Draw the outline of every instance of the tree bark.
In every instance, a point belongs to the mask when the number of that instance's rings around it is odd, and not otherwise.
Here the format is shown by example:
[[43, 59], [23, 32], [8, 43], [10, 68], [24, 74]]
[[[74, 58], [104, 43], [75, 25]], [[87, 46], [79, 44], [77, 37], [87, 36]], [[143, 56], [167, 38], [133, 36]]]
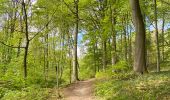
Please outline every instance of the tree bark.
[[163, 20], [162, 25], [162, 60], [164, 63], [165, 57], [165, 52], [164, 54], [165, 49], [164, 46], [165, 48], [164, 44], [165, 46], [164, 39], [164, 34], [165, 22], [165, 12], [163, 12], [162, 22]]
[[106, 46], [106, 40], [104, 38], [103, 43], [103, 55], [102, 59], [103, 65], [103, 70], [104, 72], [107, 65], [107, 60], [106, 62], [107, 56], [106, 58], [107, 54], [106, 48], [107, 44]]
[[[116, 63], [117, 58], [116, 51], [116, 33], [115, 29], [116, 21], [115, 13], [115, 9], [112, 9], [111, 4], [110, 6], [110, 14], [111, 26], [112, 40], [112, 65], [115, 65]], [[113, 14], [114, 12], [114, 16]]]
[[78, 63], [77, 54], [77, 42], [78, 38], [79, 24], [79, 13], [78, 15], [79, 11], [78, 8], [79, 0], [74, 0], [76, 12], [75, 15], [76, 19], [75, 17], [75, 24], [76, 22], [75, 26], [74, 39], [73, 55], [73, 61], [72, 76], [72, 82], [74, 82], [78, 81], [78, 65], [77, 61]]
[[23, 61], [24, 65], [24, 77], [26, 80], [27, 76], [27, 60], [29, 45], [29, 41], [30, 43], [29, 38], [29, 36], [28, 33], [29, 35], [28, 30], [28, 22], [27, 18], [29, 18], [27, 16], [26, 5], [24, 1], [24, 0], [22, 2], [22, 4], [24, 16], [25, 30], [26, 44], [24, 54], [24, 63]]
[[136, 34], [135, 46], [134, 65], [134, 71], [137, 73], [143, 74], [146, 69], [145, 70], [146, 66], [145, 51], [145, 28], [142, 15], [141, 12], [140, 6], [139, 4], [139, 0], [130, 0], [130, 3], [132, 12], [132, 16], [135, 28]]
[[156, 53], [157, 57], [157, 72], [160, 72], [160, 55], [159, 42], [159, 38], [158, 33], [159, 35], [158, 31], [157, 18], [157, 5], [156, 0], [154, 0], [154, 4], [155, 4], [154, 8], [155, 8], [154, 12], [155, 18], [155, 30], [156, 44], [156, 49], [157, 55]]

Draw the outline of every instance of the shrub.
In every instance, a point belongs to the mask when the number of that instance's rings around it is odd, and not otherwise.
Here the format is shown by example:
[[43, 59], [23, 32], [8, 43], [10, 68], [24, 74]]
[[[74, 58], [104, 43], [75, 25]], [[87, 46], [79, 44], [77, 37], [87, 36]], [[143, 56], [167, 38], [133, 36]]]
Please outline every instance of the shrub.
[[121, 61], [119, 62], [115, 65], [114, 66], [110, 65], [109, 65], [105, 71], [97, 72], [95, 76], [97, 78], [105, 78], [120, 77], [124, 77], [126, 75], [130, 75], [128, 74], [124, 73], [128, 71], [130, 67], [127, 62], [123, 61]]
[[112, 66], [112, 72], [117, 72], [115, 73], [122, 72], [126, 72], [129, 68], [130, 67], [126, 61], [119, 61], [116, 65]]

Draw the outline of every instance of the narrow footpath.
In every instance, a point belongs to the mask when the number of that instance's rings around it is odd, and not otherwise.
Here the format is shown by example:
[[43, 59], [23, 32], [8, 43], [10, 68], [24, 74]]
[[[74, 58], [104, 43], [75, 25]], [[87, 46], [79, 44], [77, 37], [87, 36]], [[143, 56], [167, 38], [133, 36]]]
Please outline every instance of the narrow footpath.
[[[61, 95], [65, 96], [61, 99], [60, 100], [96, 100], [94, 94], [94, 85], [95, 79], [88, 79], [90, 80], [81, 81], [77, 81], [79, 82], [70, 85], [62, 90], [62, 92], [63, 94]], [[58, 100], [60, 99], [57, 99], [55, 96], [50, 99], [48, 100]]]

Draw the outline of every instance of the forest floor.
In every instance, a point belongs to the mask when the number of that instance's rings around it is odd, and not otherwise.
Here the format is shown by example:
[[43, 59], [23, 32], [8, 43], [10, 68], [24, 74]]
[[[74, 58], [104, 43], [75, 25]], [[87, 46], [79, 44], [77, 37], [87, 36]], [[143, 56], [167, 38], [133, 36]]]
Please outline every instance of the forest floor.
[[56, 89], [53, 91], [52, 96], [48, 99], [50, 100], [95, 100], [95, 97], [93, 91], [94, 93], [94, 87], [95, 79], [93, 79], [95, 78], [83, 81], [78, 81], [77, 83], [71, 84], [69, 86], [62, 89], [61, 88], [62, 98], [60, 99], [57, 97], [57, 93], [58, 93]]
[[[103, 78], [105, 80], [100, 80], [99, 81], [97, 76], [96, 78], [97, 82], [95, 84], [95, 94], [97, 97], [101, 97], [101, 100], [170, 100], [170, 67], [169, 63], [166, 67], [166, 63], [165, 65], [161, 65], [164, 67], [161, 67], [161, 72], [157, 72], [155, 67], [151, 68], [151, 67], [148, 68], [149, 72], [148, 74], [140, 75], [135, 75], [134, 72], [130, 72], [113, 74], [113, 73], [106, 75], [105, 73], [100, 75], [104, 76], [108, 76]], [[110, 76], [112, 77], [109, 77]]]

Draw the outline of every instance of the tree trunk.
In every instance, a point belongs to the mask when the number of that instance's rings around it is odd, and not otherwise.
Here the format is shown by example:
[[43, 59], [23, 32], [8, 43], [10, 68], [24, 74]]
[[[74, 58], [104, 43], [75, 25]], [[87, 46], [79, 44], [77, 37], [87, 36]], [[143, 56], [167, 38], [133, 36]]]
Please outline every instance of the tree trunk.
[[99, 72], [100, 68], [100, 64], [99, 55], [98, 44], [97, 46], [98, 42], [96, 42], [95, 45], [97, 57], [96, 59], [97, 59], [96, 65], [97, 63], [97, 72]]
[[[48, 44], [48, 41], [49, 41], [49, 36], [48, 36], [48, 33], [46, 35], [44, 38], [45, 39], [45, 47], [44, 47], [44, 50], [45, 52], [44, 52], [44, 55], [45, 55], [45, 62], [44, 63], [45, 63], [45, 65], [44, 68], [46, 68], [44, 69], [44, 74], [45, 74], [45, 81], [48, 81], [48, 70], [49, 70], [49, 44]], [[46, 25], [46, 30], [48, 30], [48, 25]], [[47, 16], [47, 19], [48, 19], [48, 16]], [[48, 31], [47, 31], [48, 32]]]
[[107, 53], [106, 48], [106, 40], [104, 38], [103, 43], [103, 56], [102, 60], [103, 64], [103, 70], [104, 72], [107, 65], [107, 59], [106, 61], [107, 57], [106, 58], [107, 54], [106, 51]]
[[71, 83], [72, 76], [71, 78], [72, 74], [72, 59], [71, 46], [72, 48], [71, 39], [69, 33], [69, 31], [67, 32], [68, 34], [67, 33], [68, 44], [68, 48], [69, 62], [69, 69], [70, 67], [69, 74], [70, 72], [69, 82]]
[[75, 15], [76, 19], [74, 20], [76, 21], [75, 24], [76, 22], [74, 35], [74, 40], [73, 55], [73, 61], [72, 76], [72, 82], [74, 82], [78, 81], [78, 65], [77, 61], [78, 63], [77, 56], [77, 41], [78, 37], [79, 25], [79, 16], [78, 12], [79, 14], [78, 10], [78, 6], [79, 0], [74, 0], [76, 11]]
[[[116, 21], [115, 13], [115, 9], [112, 9], [112, 7], [110, 4], [110, 9], [111, 13], [110, 14], [111, 26], [112, 40], [112, 65], [115, 65], [116, 63], [117, 58], [116, 51], [116, 33], [115, 29]], [[114, 12], [114, 16], [113, 14]]]
[[26, 45], [25, 48], [24, 59], [24, 63], [23, 61], [24, 65], [24, 77], [26, 80], [27, 76], [27, 58], [28, 54], [29, 44], [30, 40], [29, 42], [28, 30], [28, 26], [27, 15], [26, 6], [24, 0], [22, 2], [23, 11], [24, 15], [25, 29]]
[[120, 53], [121, 60], [123, 57], [123, 30], [121, 30], [121, 35], [120, 33], [121, 37], [120, 35], [120, 43], [121, 41], [120, 45], [121, 43], [120, 49], [121, 55]]
[[[23, 17], [24, 16], [20, 15], [20, 21], [19, 19], [20, 29], [21, 33], [23, 33]], [[18, 44], [18, 48], [17, 57], [19, 57], [20, 53], [20, 48], [22, 40], [21, 36]], [[21, 9], [21, 13], [23, 13], [23, 9]]]
[[29, 42], [30, 41], [26, 42], [26, 45], [24, 55], [24, 77], [26, 80], [27, 76], [27, 62], [28, 50], [29, 46]]
[[145, 70], [146, 66], [145, 51], [145, 28], [142, 15], [141, 12], [140, 6], [139, 4], [139, 0], [130, 0], [130, 3], [132, 11], [132, 15], [135, 28], [136, 34], [135, 46], [134, 65], [134, 70], [136, 73], [140, 73], [143, 74], [143, 73], [146, 69]]
[[163, 20], [162, 25], [162, 59], [163, 63], [165, 59], [164, 48], [165, 47], [164, 44], [165, 46], [164, 39], [164, 34], [165, 22], [165, 12], [163, 12], [162, 22]]
[[159, 37], [158, 39], [159, 35], [158, 37], [158, 31], [157, 18], [157, 5], [156, 0], [154, 0], [154, 4], [155, 4], [154, 8], [155, 8], [154, 12], [155, 16], [155, 29], [156, 33], [155, 31], [156, 42], [156, 46], [157, 58], [157, 72], [160, 72], [160, 56], [159, 43]]

